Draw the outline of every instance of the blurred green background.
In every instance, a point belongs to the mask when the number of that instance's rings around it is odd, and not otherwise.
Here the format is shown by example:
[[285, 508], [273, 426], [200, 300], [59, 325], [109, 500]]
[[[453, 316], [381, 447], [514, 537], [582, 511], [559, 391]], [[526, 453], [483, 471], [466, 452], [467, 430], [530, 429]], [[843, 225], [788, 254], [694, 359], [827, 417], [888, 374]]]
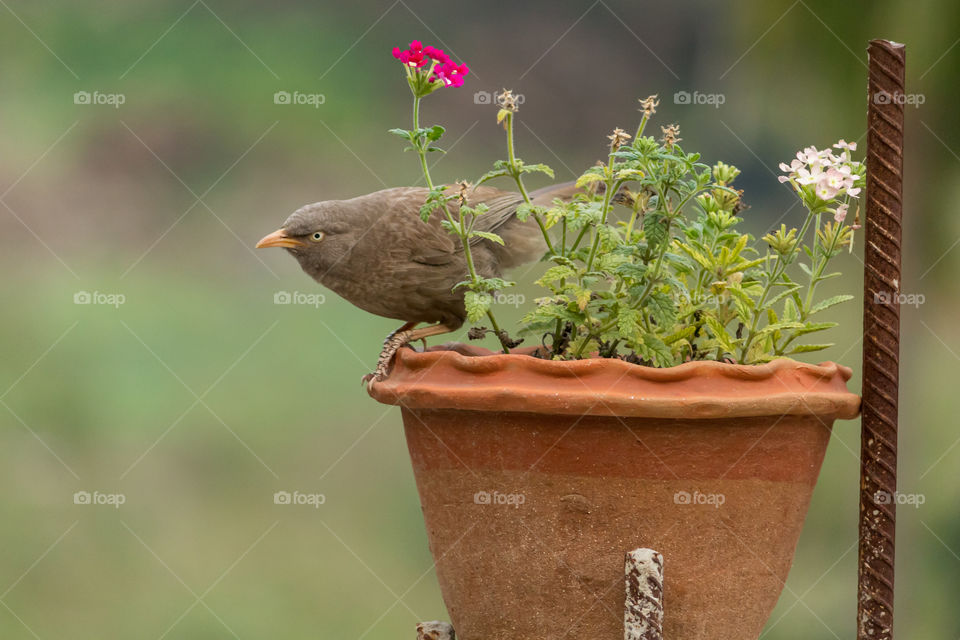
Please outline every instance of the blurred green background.
[[[523, 95], [517, 144], [524, 160], [548, 162], [566, 180], [599, 159], [613, 126], [635, 127], [637, 98], [658, 92], [662, 100], [655, 125], [680, 122], [685, 147], [741, 167], [751, 232], [800, 220], [791, 193], [776, 182], [777, 164], [805, 145], [826, 146], [841, 137], [865, 142], [866, 43], [877, 36], [908, 43], [908, 90], [924, 103], [907, 107], [904, 293], [923, 295], [923, 304], [903, 307], [900, 490], [925, 496], [924, 505], [899, 508], [897, 632], [909, 638], [953, 638], [960, 635], [954, 597], [960, 590], [960, 540], [957, 420], [952, 404], [960, 350], [956, 280], [960, 263], [960, 133], [955, 116], [960, 89], [960, 4], [941, 0], [918, 2], [566, 2], [227, 2], [223, 0], [37, 3], [0, 1], [0, 263], [0, 638], [411, 638], [417, 620], [444, 618], [397, 411], [369, 400], [358, 382], [374, 365], [382, 338], [398, 323], [365, 314], [329, 294], [320, 306], [273, 304], [276, 292], [323, 293], [283, 251], [253, 253], [252, 245], [302, 204], [416, 182], [417, 163], [385, 129], [408, 125], [409, 93], [389, 49], [415, 38], [446, 48], [473, 69], [463, 89], [441, 91], [425, 102], [424, 122], [447, 125], [447, 155], [433, 172], [441, 181], [476, 176], [503, 153], [494, 109], [475, 93], [507, 87]], [[838, 423], [790, 578], [764, 637], [773, 640], [855, 637], [858, 423]], [[830, 358], [860, 370], [860, 296], [839, 308]], [[845, 254], [834, 291], [860, 292], [861, 262]], [[275, 505], [272, 494], [283, 490], [325, 494], [322, 507]], [[73, 504], [75, 491], [124, 494], [121, 507]], [[322, 106], [275, 104], [277, 91], [324, 95]], [[674, 103], [680, 91], [723, 95], [722, 106]], [[74, 103], [77, 92], [123, 95], [123, 105]], [[124, 304], [74, 304], [78, 292], [123, 295]], [[520, 290], [534, 294], [527, 274]]]

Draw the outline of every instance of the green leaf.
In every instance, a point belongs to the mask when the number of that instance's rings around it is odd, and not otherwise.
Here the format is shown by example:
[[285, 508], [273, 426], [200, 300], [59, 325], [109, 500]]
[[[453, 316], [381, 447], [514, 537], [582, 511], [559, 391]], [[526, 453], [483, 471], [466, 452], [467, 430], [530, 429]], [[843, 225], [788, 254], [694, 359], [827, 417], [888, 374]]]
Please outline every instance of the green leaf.
[[467, 312], [468, 319], [472, 322], [477, 322], [482, 319], [489, 309], [494, 298], [489, 293], [479, 293], [475, 291], [469, 290], [465, 292], [465, 305]]
[[641, 319], [640, 312], [627, 306], [620, 306], [617, 315], [617, 324], [619, 333], [621, 337], [632, 342], [639, 340], [641, 330], [640, 323]]
[[680, 243], [678, 247], [694, 260], [705, 270], [711, 271], [714, 267], [714, 260], [713, 260], [693, 246], [686, 243]]
[[797, 329], [792, 332], [794, 335], [799, 336], [836, 327], [839, 324], [835, 322], [822, 322], [818, 323], [806, 322], [803, 327]]
[[538, 285], [549, 288], [552, 283], [563, 279], [575, 277], [577, 273], [575, 269], [571, 267], [563, 265], [558, 265], [550, 268], [546, 271], [540, 279], [536, 281]]
[[552, 168], [545, 164], [539, 163], [538, 164], [524, 165], [521, 166], [521, 173], [530, 173], [537, 172], [547, 174], [550, 178], [554, 178], [554, 172]]
[[814, 315], [814, 314], [829, 308], [837, 304], [850, 300], [855, 297], [851, 295], [843, 294], [841, 295], [837, 295], [822, 301], [813, 307], [811, 309], [808, 315]]
[[801, 285], [796, 284], [789, 286], [785, 289], [772, 298], [769, 302], [764, 305], [767, 309], [772, 307], [783, 298], [800, 289]]
[[783, 320], [789, 322], [796, 322], [799, 318], [799, 312], [792, 298], [787, 298], [784, 305]]
[[643, 340], [644, 349], [640, 350], [646, 357], [654, 361], [655, 365], [659, 367], [668, 367], [673, 365], [673, 352], [664, 342], [652, 334], [645, 334]]
[[833, 342], [828, 344], [819, 344], [797, 345], [786, 355], [812, 352], [822, 350], [834, 346]]
[[590, 301], [593, 293], [588, 289], [584, 288], [574, 287], [572, 290], [574, 294], [578, 308], [581, 312], [586, 308]]
[[638, 281], [643, 279], [647, 272], [647, 268], [645, 265], [628, 262], [624, 262], [614, 267], [614, 273], [625, 278], [630, 278]]
[[655, 291], [649, 295], [645, 303], [644, 311], [652, 316], [654, 321], [658, 327], [663, 330], [671, 330], [676, 323], [677, 319], [677, 312], [676, 305], [673, 298], [668, 294], [661, 291]]
[[668, 336], [663, 339], [663, 342], [668, 345], [672, 345], [676, 342], [682, 340], [692, 337], [697, 328], [691, 325], [683, 328], [675, 333]]
[[727, 353], [734, 353], [736, 349], [733, 336], [728, 333], [726, 329], [715, 316], [706, 313], [703, 317], [711, 333], [723, 350]]
[[578, 178], [575, 184], [575, 187], [580, 188], [592, 183], [596, 182], [603, 181], [603, 176], [596, 173], [585, 173]]
[[479, 185], [489, 180], [494, 178], [509, 175], [506, 169], [498, 168], [500, 169], [494, 169], [487, 172], [475, 183], [479, 186]]
[[439, 139], [443, 134], [445, 132], [445, 128], [440, 125], [434, 125], [426, 130], [426, 136], [427, 140], [431, 141], [435, 141]]
[[491, 232], [475, 230], [476, 231], [472, 231], [467, 235], [470, 237], [479, 237], [496, 243], [504, 246], [504, 241], [500, 236], [496, 234]]
[[643, 171], [636, 169], [632, 169], [628, 168], [619, 170], [616, 174], [616, 178], [619, 180], [640, 179], [644, 177]]
[[420, 207], [419, 214], [420, 218], [424, 223], [428, 221], [432, 212], [441, 207], [442, 203], [440, 201], [430, 198]]
[[534, 205], [524, 202], [517, 207], [516, 214], [517, 218], [522, 222], [525, 222], [531, 214], [538, 215], [543, 215], [546, 211], [545, 207]]
[[777, 323], [769, 324], [762, 328], [756, 335], [757, 339], [759, 339], [782, 331], [799, 329], [804, 327], [803, 323], [791, 321], [782, 321]]
[[495, 291], [506, 288], [511, 287], [516, 285], [516, 282], [511, 281], [507, 281], [501, 278], [482, 278], [477, 281], [475, 289], [477, 290], [490, 291]]
[[412, 132], [401, 128], [393, 128], [388, 130], [388, 132], [399, 137], [412, 141], [413, 137]]
[[658, 248], [667, 241], [668, 237], [667, 222], [665, 216], [659, 213], [649, 213], [644, 219], [643, 228], [650, 246]]

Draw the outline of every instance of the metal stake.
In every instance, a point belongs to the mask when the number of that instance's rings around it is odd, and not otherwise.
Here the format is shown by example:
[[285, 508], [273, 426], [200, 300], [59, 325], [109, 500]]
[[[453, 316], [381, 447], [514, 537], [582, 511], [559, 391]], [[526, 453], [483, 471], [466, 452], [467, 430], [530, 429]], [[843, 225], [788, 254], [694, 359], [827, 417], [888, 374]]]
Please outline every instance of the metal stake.
[[859, 538], [858, 601], [857, 624], [858, 640], [888, 640], [892, 639], [894, 596], [894, 564], [900, 327], [899, 322], [899, 300], [901, 269], [901, 236], [905, 45], [883, 40], [872, 40], [869, 47], [868, 119], [865, 234], [863, 378]]

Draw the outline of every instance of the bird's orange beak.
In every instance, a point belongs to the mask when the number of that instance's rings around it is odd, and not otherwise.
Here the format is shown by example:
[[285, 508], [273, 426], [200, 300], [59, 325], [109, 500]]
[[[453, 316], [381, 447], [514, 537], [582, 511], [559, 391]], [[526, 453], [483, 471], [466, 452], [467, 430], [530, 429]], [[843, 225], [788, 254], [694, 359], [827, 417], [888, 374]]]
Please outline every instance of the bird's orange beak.
[[287, 236], [283, 228], [276, 231], [264, 237], [256, 244], [256, 248], [268, 248], [272, 247], [293, 248], [304, 246], [304, 243], [294, 238]]

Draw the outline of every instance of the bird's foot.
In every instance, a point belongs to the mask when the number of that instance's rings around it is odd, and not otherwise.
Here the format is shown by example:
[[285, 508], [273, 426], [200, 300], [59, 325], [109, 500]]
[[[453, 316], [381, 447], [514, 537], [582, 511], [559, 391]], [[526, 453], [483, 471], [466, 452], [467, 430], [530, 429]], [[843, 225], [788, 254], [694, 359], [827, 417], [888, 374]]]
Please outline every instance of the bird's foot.
[[385, 341], [374, 372], [369, 383], [381, 381], [387, 377], [391, 361], [398, 350], [410, 342], [413, 332], [409, 330], [395, 332], [389, 335]]

